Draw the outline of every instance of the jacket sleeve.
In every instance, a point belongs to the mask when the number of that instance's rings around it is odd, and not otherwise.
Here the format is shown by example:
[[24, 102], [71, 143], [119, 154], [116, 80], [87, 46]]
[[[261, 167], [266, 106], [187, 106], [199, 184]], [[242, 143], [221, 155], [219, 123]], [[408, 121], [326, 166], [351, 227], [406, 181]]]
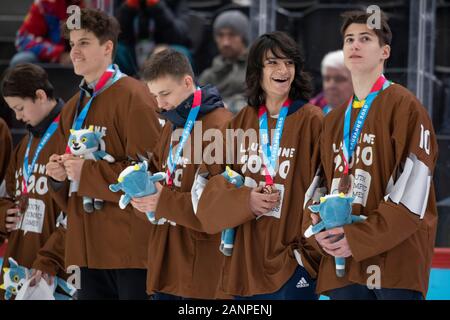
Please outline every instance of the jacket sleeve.
[[0, 234], [6, 237], [9, 234], [6, 230], [6, 211], [11, 208], [15, 207], [14, 198], [16, 194], [16, 183], [20, 183], [15, 179], [16, 164], [17, 158], [17, 154], [20, 144], [14, 149], [13, 154], [9, 162], [6, 173], [5, 178], [6, 196], [1, 198], [0, 199]]
[[182, 192], [168, 188], [167, 186], [164, 186], [161, 192], [156, 211], [155, 212], [156, 219], [165, 218], [187, 228], [195, 230], [200, 232], [204, 232], [201, 222], [197, 218], [193, 209], [191, 192]]
[[53, 199], [64, 212], [68, 212], [67, 210], [68, 206], [68, 202], [70, 182], [67, 180], [61, 182], [54, 180], [50, 177], [48, 177], [49, 189], [50, 195], [51, 195]]
[[[38, 252], [35, 260], [32, 267], [35, 269], [40, 270], [44, 272], [53, 276], [60, 274], [65, 274], [65, 245], [66, 227], [65, 222], [62, 222], [57, 228], [50, 236], [45, 243]], [[63, 215], [64, 217], [63, 211], [59, 214]]]
[[[315, 171], [313, 178], [311, 179], [311, 183], [306, 192], [303, 207], [302, 236], [305, 232], [312, 224], [311, 211], [309, 208], [310, 205], [320, 202], [320, 197], [324, 196], [328, 194], [327, 185], [327, 177], [324, 171], [324, 167], [322, 161], [318, 160], [320, 161], [312, 162], [316, 164], [314, 169]], [[317, 242], [314, 236], [308, 238], [304, 238], [302, 241], [306, 242], [319, 253], [323, 256], [327, 255], [325, 252]], [[318, 155], [321, 160], [320, 154], [325, 152], [324, 147], [326, 144], [324, 141], [324, 135], [322, 131], [321, 131], [315, 151], [315, 154], [319, 154]], [[323, 128], [324, 132], [326, 129], [326, 125]]]
[[[68, 212], [67, 209], [69, 193], [69, 189], [70, 183], [68, 179], [64, 181], [60, 182], [55, 180], [48, 175], [48, 180], [49, 192], [52, 198], [57, 204], [64, 212]], [[65, 135], [65, 132], [69, 132], [69, 125], [70, 119], [67, 113], [64, 113], [70, 108], [66, 106], [71, 102], [67, 102], [61, 113], [60, 121], [57, 130], [52, 138], [57, 145], [54, 152], [57, 154], [61, 155], [65, 153], [68, 139], [69, 137]]]
[[0, 119], [0, 185], [1, 185], [5, 177], [6, 172], [12, 152], [12, 138], [8, 128], [6, 124], [3, 120]]
[[[197, 206], [194, 202], [196, 192], [195, 187], [202, 176], [198, 175], [201, 170], [199, 164], [187, 164], [183, 169], [181, 187], [179, 190], [165, 186], [163, 188], [159, 200], [157, 209], [155, 213], [157, 218], [163, 217], [167, 219], [190, 229], [201, 232], [206, 232], [196, 214], [196, 210]], [[220, 130], [232, 117], [231, 113], [218, 113], [221, 115], [210, 120], [211, 125], [206, 124], [205, 131], [213, 129], [220, 133]], [[208, 152], [212, 146], [217, 147], [218, 145], [216, 141], [212, 142], [208, 140], [202, 142], [202, 159], [207, 159], [208, 163], [212, 162], [210, 156], [212, 152]], [[163, 149], [160, 149], [160, 157], [164, 157]], [[204, 172], [207, 169], [203, 167]]]
[[301, 233], [298, 239], [298, 249], [301, 259], [303, 265], [311, 276], [316, 279], [322, 254], [320, 247], [317, 242], [313, 237], [305, 238], [304, 234], [307, 228], [312, 224], [311, 213], [307, 206], [317, 199], [318, 195], [322, 192], [320, 181], [320, 141], [323, 119], [322, 111], [318, 109], [314, 109], [310, 123], [310, 137], [308, 155], [304, 154], [304, 159], [310, 159], [307, 179], [305, 179], [305, 185], [309, 187], [306, 192], [303, 203], [299, 203], [298, 208], [303, 208], [302, 213]]
[[[154, 153], [154, 149], [160, 134], [161, 128], [155, 112], [156, 101], [150, 94], [147, 88], [142, 87], [142, 90], [137, 91], [131, 97], [126, 118], [122, 123], [122, 131], [125, 135], [122, 140], [126, 143], [125, 148], [125, 154], [132, 158], [136, 158], [139, 154], [144, 156]], [[114, 193], [109, 190], [109, 185], [116, 182], [117, 178], [122, 170], [129, 166], [131, 162], [127, 160], [111, 163], [104, 160], [95, 161], [93, 160], [86, 160], [83, 165], [81, 175], [78, 193], [81, 196], [87, 196], [108, 201], [118, 202], [120, 197], [120, 193]]]
[[408, 238], [424, 224], [436, 218], [436, 211], [434, 195], [434, 190], [432, 186], [432, 177], [437, 157], [437, 145], [436, 138], [431, 121], [425, 109], [416, 99], [407, 103], [408, 109], [398, 107], [399, 111], [404, 111], [394, 123], [392, 137], [394, 145], [396, 164], [396, 169], [392, 174], [390, 182], [387, 187], [385, 197], [374, 211], [368, 214], [368, 218], [363, 222], [345, 226], [344, 231], [355, 260], [360, 261], [388, 251]]
[[251, 211], [249, 201], [252, 188], [245, 186], [238, 188], [234, 185], [226, 180], [221, 174], [225, 171], [226, 165], [233, 156], [226, 153], [227, 151], [236, 152], [230, 150], [230, 146], [226, 146], [227, 141], [237, 147], [233, 137], [227, 137], [226, 134], [230, 134], [232, 125], [233, 124], [229, 123], [222, 128], [223, 144], [223, 151], [224, 159], [219, 164], [215, 161], [207, 161], [200, 167], [199, 172], [208, 174], [209, 178], [200, 196], [196, 211], [196, 216], [200, 221], [203, 227], [204, 231], [210, 234], [215, 234], [227, 228], [233, 228], [256, 218]]

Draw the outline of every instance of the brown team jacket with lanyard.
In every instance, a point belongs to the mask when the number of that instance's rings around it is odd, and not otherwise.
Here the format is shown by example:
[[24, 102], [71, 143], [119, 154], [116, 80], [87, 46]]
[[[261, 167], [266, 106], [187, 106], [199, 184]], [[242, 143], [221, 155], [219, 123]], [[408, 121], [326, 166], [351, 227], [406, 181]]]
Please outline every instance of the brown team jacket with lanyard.
[[[225, 262], [220, 271], [220, 286], [226, 293], [237, 296], [249, 296], [274, 292], [281, 288], [291, 277], [298, 265], [304, 266], [311, 276], [315, 279], [320, 256], [305, 240], [302, 235], [305, 222], [302, 209], [305, 192], [313, 179], [318, 162], [318, 145], [322, 124], [323, 115], [320, 109], [302, 101], [294, 101], [289, 108], [280, 142], [279, 163], [274, 179], [275, 186], [281, 193], [281, 205], [267, 214], [257, 219], [249, 207], [249, 199], [252, 188], [266, 184], [259, 144], [259, 127], [258, 108], [248, 106], [239, 112], [228, 125], [225, 142], [227, 158], [224, 162], [231, 163], [230, 168], [245, 177], [245, 185], [239, 188], [228, 182], [220, 175], [225, 169], [225, 164], [214, 164], [206, 166], [211, 176], [202, 194], [198, 205], [197, 216], [206, 231], [213, 234], [228, 228], [236, 228], [236, 232], [233, 252], [231, 257], [226, 257]], [[273, 133], [277, 119], [268, 116], [268, 129]], [[239, 129], [243, 134], [256, 136], [256, 140], [243, 136], [239, 137]]]
[[[366, 119], [355, 149], [355, 153], [350, 163], [350, 175], [352, 182], [348, 195], [354, 195], [353, 214], [368, 216], [366, 221], [344, 226], [344, 231], [353, 256], [346, 259], [346, 270], [345, 277], [341, 278], [336, 277], [334, 258], [324, 253], [318, 275], [317, 292], [322, 293], [354, 283], [365, 285], [376, 285], [374, 270], [378, 270], [380, 288], [394, 288], [416, 290], [426, 295], [437, 225], [437, 212], [432, 177], [437, 157], [437, 144], [432, 124], [426, 110], [410, 91], [398, 84], [393, 84], [378, 94], [373, 102]], [[342, 175], [343, 167], [341, 142], [343, 138], [344, 116], [347, 106], [342, 106], [332, 111], [325, 119], [321, 139], [321, 163], [328, 193], [336, 192]], [[355, 122], [359, 109], [351, 108], [351, 129]], [[321, 251], [313, 236], [309, 242]]]
[[[173, 185], [163, 187], [155, 214], [157, 219], [164, 218], [172, 222], [154, 226], [149, 240], [148, 257], [147, 289], [149, 294], [156, 292], [162, 292], [189, 298], [209, 299], [218, 298], [231, 298], [218, 288], [218, 281], [221, 267], [224, 257], [219, 250], [220, 240], [220, 233], [210, 235], [205, 233], [201, 224], [194, 214], [191, 191], [197, 169], [201, 163], [210, 141], [204, 138], [209, 132], [220, 132], [219, 128], [223, 127], [232, 117], [232, 113], [225, 109], [216, 88], [209, 86], [201, 87], [201, 104], [196, 123], [191, 132], [173, 176]], [[156, 149], [155, 160], [159, 171], [166, 171], [171, 140], [174, 140], [173, 151], [177, 149], [176, 136], [180, 137], [186, 121], [190, 109], [193, 102], [193, 95], [180, 104], [176, 109], [161, 113], [162, 117], [168, 119], [164, 127], [160, 140]]]
[[[56, 184], [52, 194], [63, 207], [67, 208], [68, 220], [66, 251], [66, 264], [99, 269], [124, 269], [133, 268], [142, 269], [146, 268], [149, 227], [138, 218], [131, 206], [127, 206], [123, 211], [118, 205], [120, 194], [109, 191], [109, 185], [117, 182], [120, 172], [130, 164], [129, 158], [137, 159], [139, 154], [143, 155], [152, 152], [160, 133], [160, 127], [155, 110], [156, 101], [142, 82], [126, 76], [114, 82], [110, 80], [94, 99], [82, 128], [94, 126], [94, 130], [103, 132], [106, 152], [114, 157], [115, 162], [85, 160], [82, 170], [78, 191], [68, 196], [70, 183], [66, 180], [62, 185]], [[59, 146], [58, 154], [64, 154], [77, 109], [80, 92], [73, 97], [69, 100], [61, 115], [61, 124], [58, 132], [62, 137], [62, 142]], [[82, 196], [86, 196], [104, 200], [103, 208], [90, 213], [84, 212]], [[87, 92], [82, 107], [86, 104], [92, 92]]]
[[[62, 143], [61, 137], [55, 133], [50, 138], [40, 153], [28, 181], [27, 188], [29, 195], [29, 206], [19, 223], [18, 228], [8, 233], [5, 226], [6, 211], [16, 206], [13, 198], [20, 196], [23, 190], [23, 163], [30, 135], [33, 139], [30, 147], [29, 160], [30, 166], [36, 150], [45, 131], [62, 109], [64, 102], [60, 99], [57, 105], [43, 121], [35, 127], [30, 129], [30, 133], [21, 140], [14, 150], [5, 178], [8, 198], [0, 198], [0, 234], [8, 237], [8, 246], [4, 258], [1, 281], [3, 284], [3, 268], [9, 267], [8, 258], [13, 258], [18, 264], [27, 268], [33, 268], [41, 270], [51, 275], [57, 275], [66, 279], [64, 260], [65, 252], [65, 234], [64, 215], [57, 203], [53, 200], [49, 191], [49, 179], [45, 174], [45, 167], [49, 157], [58, 150], [58, 145]], [[0, 298], [4, 298], [4, 291], [1, 289]]]

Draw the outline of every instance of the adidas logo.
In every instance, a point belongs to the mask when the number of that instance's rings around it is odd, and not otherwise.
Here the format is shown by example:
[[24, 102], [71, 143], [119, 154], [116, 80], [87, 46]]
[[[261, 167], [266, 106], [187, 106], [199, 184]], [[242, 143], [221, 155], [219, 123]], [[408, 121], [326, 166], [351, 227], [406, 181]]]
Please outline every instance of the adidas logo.
[[310, 284], [306, 281], [304, 277], [302, 277], [296, 285], [296, 288], [302, 288], [309, 287]]

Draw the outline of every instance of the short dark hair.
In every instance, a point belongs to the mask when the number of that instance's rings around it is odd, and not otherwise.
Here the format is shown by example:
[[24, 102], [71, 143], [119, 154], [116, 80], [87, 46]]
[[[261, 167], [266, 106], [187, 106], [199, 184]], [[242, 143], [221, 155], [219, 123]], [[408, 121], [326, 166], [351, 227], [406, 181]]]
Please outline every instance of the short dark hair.
[[49, 99], [54, 99], [54, 89], [52, 85], [49, 81], [47, 72], [40, 66], [28, 63], [23, 64], [19, 64], [6, 70], [1, 85], [2, 97], [11, 97], [30, 98], [34, 101], [36, 97], [36, 91], [41, 88], [46, 94]]
[[[116, 18], [107, 14], [99, 9], [87, 8], [83, 8], [81, 11], [80, 24], [80, 28], [88, 31], [93, 33], [102, 45], [107, 41], [110, 40], [113, 42], [113, 48], [112, 59], [114, 59], [117, 49], [118, 38], [120, 31], [120, 26]], [[70, 39], [70, 32], [74, 29], [69, 29], [67, 23], [64, 23], [63, 30], [64, 36], [66, 39]]]
[[254, 42], [250, 49], [247, 64], [246, 77], [248, 104], [251, 106], [257, 107], [265, 103], [265, 93], [261, 86], [262, 75], [264, 66], [263, 61], [269, 49], [278, 58], [287, 58], [293, 60], [295, 67], [295, 77], [292, 83], [289, 94], [289, 98], [293, 100], [303, 99], [308, 101], [312, 92], [311, 77], [304, 70], [304, 59], [299, 47], [295, 41], [284, 32], [276, 31], [275, 32], [263, 34]]
[[166, 49], [162, 51], [152, 55], [144, 64], [142, 71], [142, 77], [144, 81], [151, 81], [166, 76], [172, 76], [178, 79], [186, 75], [188, 75], [194, 78], [194, 74], [190, 63], [187, 57], [183, 54], [175, 50], [171, 49]]
[[[372, 16], [372, 13], [368, 13], [362, 10], [350, 11], [345, 12], [340, 16], [344, 19], [341, 28], [341, 34], [344, 39], [345, 36], [345, 32], [348, 27], [353, 23], [358, 24], [367, 24], [368, 19]], [[377, 36], [379, 41], [380, 46], [386, 45], [390, 45], [392, 40], [392, 33], [390, 27], [388, 23], [388, 17], [382, 11], [380, 17], [380, 24], [381, 28], [374, 28], [373, 30]]]

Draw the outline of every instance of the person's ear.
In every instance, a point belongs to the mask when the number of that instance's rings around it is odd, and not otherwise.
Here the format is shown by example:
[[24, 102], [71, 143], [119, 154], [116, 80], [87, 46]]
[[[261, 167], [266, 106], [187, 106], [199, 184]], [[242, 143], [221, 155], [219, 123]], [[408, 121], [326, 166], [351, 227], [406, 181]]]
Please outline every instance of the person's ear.
[[192, 87], [194, 82], [193, 78], [189, 75], [186, 75], [184, 78], [184, 83], [186, 87], [187, 88], [188, 88]]
[[391, 48], [390, 46], [386, 44], [386, 45], [383, 46], [382, 51], [382, 58], [386, 61], [390, 56]]
[[37, 89], [35, 93], [35, 100], [36, 100], [42, 103], [46, 101], [48, 97], [45, 91], [41, 89]]
[[111, 55], [111, 59], [112, 57], [114, 46], [113, 42], [110, 40], [109, 40], [105, 42], [105, 54], [107, 55]]

